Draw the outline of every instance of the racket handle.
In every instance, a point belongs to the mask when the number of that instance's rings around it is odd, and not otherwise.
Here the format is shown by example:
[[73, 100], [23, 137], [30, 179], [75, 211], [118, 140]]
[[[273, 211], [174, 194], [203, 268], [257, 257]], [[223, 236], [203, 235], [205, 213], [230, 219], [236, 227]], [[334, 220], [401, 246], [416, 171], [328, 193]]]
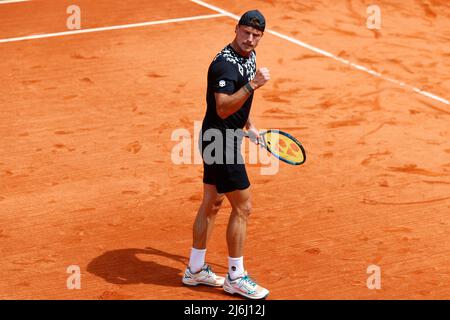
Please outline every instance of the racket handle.
[[244, 136], [248, 138], [253, 142], [262, 147], [264, 147], [263, 142], [262, 144], [263, 139], [261, 134], [257, 137], [259, 138], [255, 140], [257, 141], [255, 141], [254, 137], [249, 135], [247, 131], [246, 133], [245, 131]]

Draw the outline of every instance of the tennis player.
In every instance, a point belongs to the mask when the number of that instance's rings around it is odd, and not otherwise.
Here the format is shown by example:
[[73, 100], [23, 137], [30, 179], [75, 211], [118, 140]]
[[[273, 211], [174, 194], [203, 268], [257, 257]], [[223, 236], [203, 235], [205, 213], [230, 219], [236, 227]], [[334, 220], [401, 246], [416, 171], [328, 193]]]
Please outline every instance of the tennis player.
[[[244, 267], [243, 254], [248, 221], [251, 210], [250, 184], [241, 153], [242, 138], [225, 139], [227, 129], [247, 129], [250, 135], [258, 138], [258, 131], [252, 123], [249, 117], [254, 91], [263, 86], [271, 78], [267, 68], [256, 69], [256, 56], [255, 49], [263, 36], [265, 28], [265, 18], [257, 9], [244, 13], [235, 28], [235, 39], [217, 55], [209, 66], [207, 90], [207, 108], [202, 127], [202, 137], [206, 137], [208, 130], [220, 131], [225, 142], [223, 161], [211, 163], [205, 153], [205, 148], [213, 141], [200, 141], [203, 159], [204, 171], [203, 182], [204, 188], [203, 199], [193, 226], [193, 245], [188, 266], [182, 279], [183, 284], [194, 286], [201, 284], [212, 286], [223, 286], [225, 291], [232, 294], [236, 293], [251, 299], [263, 299], [269, 294], [268, 290], [258, 285], [247, 273]], [[212, 232], [216, 216], [225, 197], [230, 201], [232, 209], [227, 228], [228, 262], [229, 269], [225, 278], [215, 274], [205, 262], [206, 246]], [[225, 160], [231, 153], [235, 161], [231, 163]]]

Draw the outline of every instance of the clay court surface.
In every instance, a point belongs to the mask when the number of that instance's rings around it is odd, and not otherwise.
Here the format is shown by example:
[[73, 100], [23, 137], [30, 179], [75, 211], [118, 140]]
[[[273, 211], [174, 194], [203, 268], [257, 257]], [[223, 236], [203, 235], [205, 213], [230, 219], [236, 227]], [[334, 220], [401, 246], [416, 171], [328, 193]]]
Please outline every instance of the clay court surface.
[[[40, 34], [66, 32], [67, 8], [74, 1], [32, 1], [0, 4], [0, 253], [0, 299], [237, 299], [216, 288], [181, 286], [181, 278], [190, 254], [192, 226], [202, 195], [201, 164], [174, 165], [171, 160], [173, 130], [184, 127], [194, 135], [194, 121], [202, 121], [205, 109], [206, 71], [214, 55], [233, 39], [236, 21], [211, 9], [187, 0], [80, 1], [82, 30], [188, 17], [209, 16], [202, 19], [146, 25], [139, 27], [12, 41], [1, 40]], [[368, 1], [242, 1], [207, 0], [211, 4], [236, 15], [257, 7], [264, 14], [270, 29], [383, 75], [379, 77], [266, 32], [257, 50], [257, 64], [271, 69], [272, 81], [256, 92], [251, 117], [257, 128], [277, 128], [295, 135], [307, 149], [307, 162], [301, 166], [281, 164], [277, 175], [260, 175], [261, 165], [248, 165], [254, 209], [250, 219], [244, 262], [251, 275], [271, 291], [270, 299], [450, 299], [450, 13], [449, 1], [377, 1], [383, 18], [380, 31], [366, 28]], [[218, 274], [227, 273], [226, 226], [231, 208], [227, 202], [219, 214], [206, 258]], [[81, 269], [81, 290], [67, 290], [68, 266], [77, 264]], [[381, 267], [381, 289], [369, 290], [366, 284], [370, 264]], [[435, 96], [412, 90], [412, 86]], [[402, 85], [387, 78], [408, 84]]]

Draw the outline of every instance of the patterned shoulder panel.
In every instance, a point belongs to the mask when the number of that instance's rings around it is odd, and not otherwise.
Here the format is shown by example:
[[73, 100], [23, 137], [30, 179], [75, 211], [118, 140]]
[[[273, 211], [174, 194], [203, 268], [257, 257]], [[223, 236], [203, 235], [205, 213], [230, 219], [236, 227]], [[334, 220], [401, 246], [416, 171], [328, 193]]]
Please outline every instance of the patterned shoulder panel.
[[248, 81], [252, 80], [256, 74], [256, 55], [254, 51], [251, 54], [249, 58], [245, 58], [237, 54], [231, 49], [229, 45], [216, 55], [213, 61], [215, 61], [220, 58], [237, 66], [240, 73], [244, 76], [243, 70], [245, 69]]

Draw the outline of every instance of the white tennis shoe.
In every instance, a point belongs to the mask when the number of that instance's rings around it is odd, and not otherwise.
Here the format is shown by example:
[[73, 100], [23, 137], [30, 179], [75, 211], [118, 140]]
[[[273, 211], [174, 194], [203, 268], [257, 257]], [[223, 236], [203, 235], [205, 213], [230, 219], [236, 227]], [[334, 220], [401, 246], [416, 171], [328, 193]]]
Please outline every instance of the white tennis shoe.
[[267, 297], [270, 291], [260, 286], [245, 273], [243, 276], [234, 280], [231, 279], [228, 274], [225, 280], [223, 287], [225, 291], [231, 294], [235, 294], [236, 293], [250, 299], [263, 299]]
[[200, 284], [210, 286], [218, 287], [223, 286], [225, 279], [224, 277], [218, 276], [212, 271], [209, 265], [205, 264], [200, 271], [196, 273], [192, 273], [189, 267], [187, 267], [182, 280], [183, 284], [190, 286], [196, 286]]

